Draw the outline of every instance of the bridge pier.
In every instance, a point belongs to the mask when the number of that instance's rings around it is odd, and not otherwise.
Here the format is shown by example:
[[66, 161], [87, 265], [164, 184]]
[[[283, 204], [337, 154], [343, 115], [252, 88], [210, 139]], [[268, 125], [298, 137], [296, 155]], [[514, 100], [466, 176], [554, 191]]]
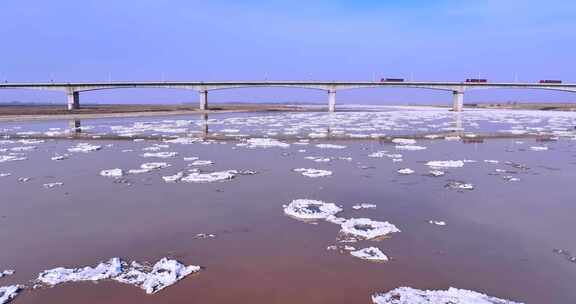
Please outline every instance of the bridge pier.
[[452, 110], [455, 112], [461, 112], [463, 109], [464, 92], [462, 91], [453, 91], [453, 106]]
[[201, 90], [200, 92], [199, 90], [200, 96], [200, 100], [199, 109], [202, 110], [208, 110], [208, 90]]
[[334, 89], [328, 91], [328, 108], [329, 112], [335, 112], [336, 110], [336, 90], [332, 90]]
[[70, 110], [80, 109], [79, 100], [79, 92], [73, 91], [68, 91], [67, 94], [67, 109]]

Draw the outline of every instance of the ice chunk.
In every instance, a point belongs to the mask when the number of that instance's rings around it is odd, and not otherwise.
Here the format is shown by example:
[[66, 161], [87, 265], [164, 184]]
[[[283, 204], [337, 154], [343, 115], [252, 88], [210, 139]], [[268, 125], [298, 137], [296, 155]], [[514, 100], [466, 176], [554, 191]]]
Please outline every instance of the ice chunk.
[[212, 165], [213, 163], [213, 161], [207, 160], [195, 160], [189, 165], [196, 166], [201, 166]]
[[11, 155], [0, 155], [0, 163], [4, 162], [15, 161], [22, 161], [27, 159], [27, 158], [23, 156]]
[[293, 169], [293, 171], [301, 173], [303, 176], [312, 177], [310, 178], [324, 177], [332, 175], [332, 172], [328, 170], [317, 169], [309, 168], [295, 168], [297, 169]]
[[485, 163], [496, 164], [500, 163], [499, 162], [498, 160], [484, 160]]
[[357, 204], [353, 206], [352, 205], [352, 209], [356, 210], [365, 209], [372, 209], [378, 207], [374, 204], [364, 203], [360, 203], [362, 204]]
[[78, 143], [77, 145], [72, 147], [67, 150], [70, 152], [80, 152], [85, 153], [97, 151], [101, 149], [101, 146], [97, 145], [93, 145], [88, 143]]
[[101, 176], [110, 177], [122, 177], [124, 173], [123, 174], [123, 170], [118, 168], [114, 168], [116, 169], [112, 169], [102, 170], [100, 173]]
[[106, 262], [102, 262], [93, 268], [88, 266], [81, 268], [66, 268], [60, 267], [44, 271], [39, 274], [37, 280], [42, 283], [52, 286], [62, 283], [68, 282], [89, 281], [95, 281], [112, 278], [118, 276], [122, 271], [122, 263], [119, 258], [115, 257]]
[[546, 146], [532, 146], [531, 145], [530, 150], [535, 151], [544, 151], [548, 150], [548, 147]]
[[220, 171], [208, 173], [204, 173], [194, 172], [180, 179], [182, 182], [203, 183], [207, 183], [212, 182], [229, 180], [235, 177], [237, 170], [227, 170], [225, 171]]
[[473, 190], [474, 188], [474, 187], [471, 183], [467, 183], [459, 181], [450, 181], [444, 186], [447, 188], [457, 190]]
[[66, 154], [62, 155], [58, 155], [51, 157], [51, 160], [58, 161], [59, 161], [63, 160], [68, 159], [69, 156]]
[[140, 165], [141, 169], [146, 170], [153, 170], [165, 168], [170, 167], [170, 164], [169, 164], [165, 162], [150, 162], [148, 163], [144, 163]]
[[174, 284], [190, 274], [201, 271], [201, 266], [191, 265], [187, 266], [175, 260], [166, 258], [162, 258], [149, 271], [143, 266], [138, 263], [132, 262], [130, 269], [114, 278], [116, 281], [137, 286], [145, 290], [147, 294], [152, 294]]
[[7, 276], [9, 276], [15, 273], [15, 271], [11, 269], [6, 270], [0, 271], [0, 278]]
[[322, 201], [317, 200], [305, 199], [295, 199], [291, 203], [284, 207], [284, 213], [288, 215], [299, 219], [310, 220], [326, 219], [328, 216], [332, 216], [343, 210], [339, 207], [332, 203], [326, 203]]
[[454, 304], [458, 303], [465, 304], [522, 304], [520, 303], [489, 296], [478, 292], [450, 287], [448, 290], [420, 290], [407, 287], [400, 287], [386, 293], [380, 293], [372, 295], [372, 302], [375, 304]]
[[441, 176], [445, 175], [445, 172], [440, 170], [431, 170], [428, 172], [430, 176], [438, 177]]
[[387, 256], [378, 248], [374, 247], [367, 247], [369, 248], [364, 248], [359, 250], [353, 251], [350, 252], [351, 255], [358, 258], [370, 261], [380, 262], [384, 262], [389, 260]]
[[165, 151], [161, 152], [148, 152], [141, 155], [142, 157], [147, 158], [171, 158], [176, 156], [179, 154], [176, 152], [170, 152]]
[[403, 168], [398, 170], [397, 169], [397, 173], [405, 175], [413, 174], [414, 172], [415, 171], [409, 168]]
[[0, 304], [4, 304], [7, 303], [16, 297], [21, 288], [19, 285], [11, 285], [7, 286], [0, 286]]
[[444, 139], [448, 141], [457, 141], [461, 140], [461, 137], [459, 136], [445, 136]]
[[165, 182], [170, 183], [178, 182], [179, 181], [183, 178], [184, 174], [183, 172], [179, 172], [173, 175], [168, 176], [164, 176], [162, 177]]
[[398, 145], [394, 147], [399, 150], [417, 151], [422, 150], [428, 149], [427, 148], [423, 146], [411, 145]]
[[348, 235], [350, 235], [364, 239], [372, 239], [385, 236], [391, 233], [400, 232], [400, 230], [394, 225], [388, 222], [375, 221], [367, 218], [352, 218], [347, 220], [341, 224], [341, 233]]
[[452, 168], [463, 167], [464, 165], [464, 161], [460, 160], [449, 160], [445, 161], [430, 161], [426, 163], [426, 165], [435, 168]]
[[416, 143], [416, 140], [412, 139], [400, 138], [396, 138], [392, 140], [392, 142], [401, 145], [412, 145]]
[[290, 144], [281, 142], [275, 139], [269, 138], [250, 138], [246, 140], [246, 142], [248, 144], [247, 148], [270, 148], [275, 147], [286, 148], [290, 147]]
[[43, 184], [43, 188], [44, 187], [48, 189], [54, 188], [57, 187], [63, 186], [63, 183], [61, 182], [54, 182], [52, 183], [47, 183]]
[[329, 144], [317, 144], [316, 147], [323, 149], [344, 149], [347, 147], [343, 145]]
[[445, 226], [446, 224], [446, 222], [445, 221], [429, 220], [428, 222], [431, 224], [439, 226]]

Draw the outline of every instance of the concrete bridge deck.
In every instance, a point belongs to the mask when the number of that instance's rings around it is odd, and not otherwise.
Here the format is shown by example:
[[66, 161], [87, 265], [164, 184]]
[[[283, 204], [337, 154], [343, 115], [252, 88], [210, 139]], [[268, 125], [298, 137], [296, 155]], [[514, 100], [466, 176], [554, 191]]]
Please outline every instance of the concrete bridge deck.
[[415, 88], [448, 91], [453, 95], [452, 102], [454, 111], [462, 111], [464, 94], [466, 90], [503, 88], [514, 89], [537, 89], [576, 92], [576, 83], [538, 83], [494, 82], [439, 82], [417, 81], [209, 81], [205, 82], [199, 81], [160, 81], [140, 82], [123, 81], [119, 82], [84, 82], [58, 83], [54, 82], [42, 83], [0, 83], [0, 89], [27, 89], [61, 91], [67, 93], [67, 109], [72, 110], [80, 108], [80, 92], [99, 90], [130, 88], [161, 88], [193, 90], [200, 93], [200, 109], [205, 111], [208, 107], [208, 92], [216, 90], [257, 87], [280, 87], [312, 89], [326, 91], [328, 95], [328, 109], [332, 112], [336, 110], [336, 92], [340, 90], [346, 90], [364, 88], [394, 87], [399, 88]]

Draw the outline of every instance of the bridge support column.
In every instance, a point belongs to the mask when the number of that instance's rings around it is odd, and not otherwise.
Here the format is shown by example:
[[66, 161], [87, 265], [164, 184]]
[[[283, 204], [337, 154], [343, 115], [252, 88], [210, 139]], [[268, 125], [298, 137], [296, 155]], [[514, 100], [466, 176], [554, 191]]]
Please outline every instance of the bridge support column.
[[453, 91], [453, 106], [452, 110], [455, 112], [461, 112], [463, 109], [464, 92], [462, 91]]
[[200, 96], [200, 102], [199, 106], [200, 110], [207, 110], [208, 108], [208, 91], [206, 90], [201, 90], [200, 92], [199, 90]]
[[68, 91], [67, 94], [67, 109], [70, 110], [80, 109], [79, 100], [79, 92], [73, 91]]
[[336, 90], [329, 90], [328, 93], [328, 108], [329, 112], [335, 112], [336, 110]]

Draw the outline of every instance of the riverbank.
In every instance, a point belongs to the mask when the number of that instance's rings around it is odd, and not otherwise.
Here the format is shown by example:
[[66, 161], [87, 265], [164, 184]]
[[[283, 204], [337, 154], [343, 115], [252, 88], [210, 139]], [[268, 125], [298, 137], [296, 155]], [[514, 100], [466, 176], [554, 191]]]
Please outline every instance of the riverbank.
[[246, 112], [266, 112], [289, 111], [311, 111], [313, 108], [294, 105], [274, 104], [219, 104], [211, 107], [207, 110], [200, 110], [198, 107], [190, 105], [92, 105], [84, 106], [80, 109], [69, 111], [63, 107], [58, 105], [14, 105], [0, 106], [0, 121], [18, 121], [41, 120], [112, 118], [161, 116], [170, 115], [185, 115], [211, 113]]

